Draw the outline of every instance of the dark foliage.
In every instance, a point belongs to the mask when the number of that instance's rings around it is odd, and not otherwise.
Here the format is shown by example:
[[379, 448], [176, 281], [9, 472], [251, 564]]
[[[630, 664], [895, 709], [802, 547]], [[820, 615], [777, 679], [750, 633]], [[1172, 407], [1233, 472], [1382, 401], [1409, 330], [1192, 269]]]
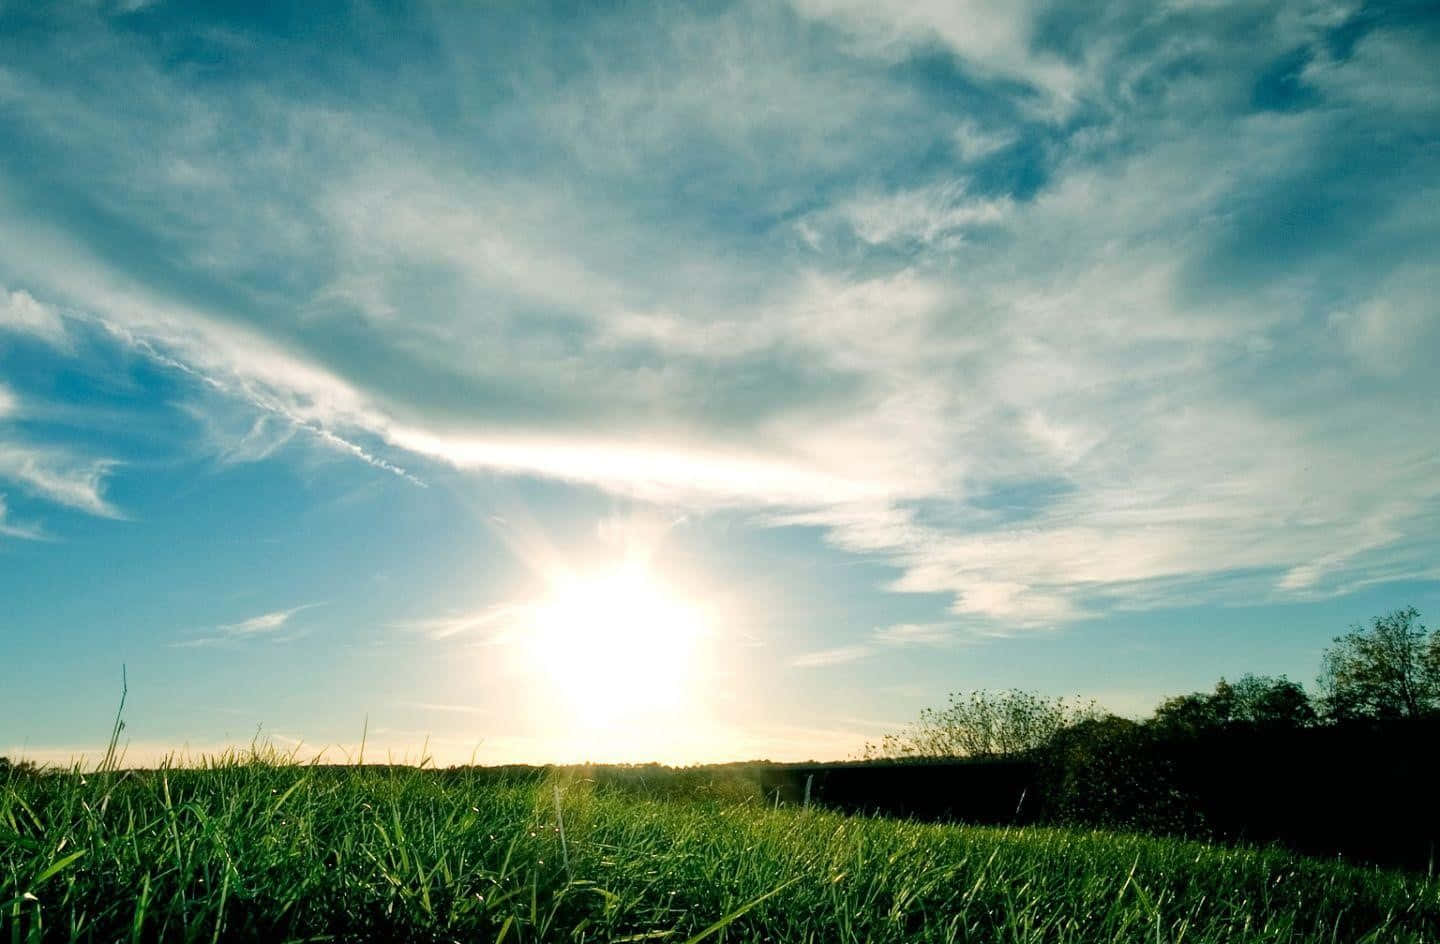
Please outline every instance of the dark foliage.
[[1198, 692], [1166, 699], [1157, 709], [1150, 722], [1167, 737], [1191, 737], [1240, 726], [1268, 729], [1289, 729], [1305, 727], [1315, 723], [1317, 716], [1303, 687], [1282, 676], [1277, 678], [1247, 674], [1233, 685], [1222, 678], [1211, 693]]
[[[1423, 868], [1432, 867], [1440, 840], [1440, 806], [1431, 799], [1440, 776], [1440, 633], [1429, 633], [1411, 607], [1375, 619], [1367, 630], [1356, 626], [1325, 653], [1318, 706], [1289, 678], [1247, 675], [1233, 683], [1221, 678], [1212, 691], [1169, 697], [1145, 721], [1134, 721], [1022, 692], [952, 696], [947, 709], [927, 711], [912, 728], [881, 743], [897, 760], [921, 754], [999, 761], [1001, 765], [927, 766], [924, 776], [889, 768], [904, 801], [887, 801], [877, 783], [868, 803], [860, 799], [859, 781], [847, 773], [843, 805], [910, 815], [952, 815], [975, 822], [1048, 822], [1235, 840], [1278, 841], [1307, 852]], [[826, 777], [816, 797], [829, 804], [834, 781]], [[922, 799], [926, 777], [935, 796]]]
[[1411, 606], [1374, 619], [1369, 629], [1354, 625], [1349, 633], [1334, 640], [1335, 645], [1325, 652], [1319, 682], [1325, 714], [1334, 720], [1416, 718], [1440, 713], [1440, 632], [1432, 633], [1419, 621], [1419, 612]]
[[29, 761], [13, 761], [5, 756], [0, 756], [0, 781], [13, 776], [22, 776], [36, 773], [38, 769], [34, 763]]
[[1036, 779], [1040, 789], [1039, 808], [1049, 821], [1113, 828], [1124, 828], [1171, 834], [1195, 834], [1203, 832], [1203, 818], [1194, 808], [1176, 774], [1175, 765], [1164, 748], [1166, 742], [1161, 729], [1112, 715], [1079, 723], [1059, 733], [1039, 756]]

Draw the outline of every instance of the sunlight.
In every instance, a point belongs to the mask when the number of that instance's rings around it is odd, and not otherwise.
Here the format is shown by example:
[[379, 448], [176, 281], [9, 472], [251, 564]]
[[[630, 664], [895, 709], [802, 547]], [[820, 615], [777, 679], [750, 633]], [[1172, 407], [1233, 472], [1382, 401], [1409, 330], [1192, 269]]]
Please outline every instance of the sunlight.
[[534, 607], [530, 639], [536, 671], [549, 682], [553, 694], [570, 702], [571, 716], [585, 726], [602, 726], [647, 712], [683, 709], [693, 681], [697, 646], [706, 629], [699, 607], [672, 594], [640, 566], [632, 565], [612, 572], [568, 576], [552, 580], [549, 595]]

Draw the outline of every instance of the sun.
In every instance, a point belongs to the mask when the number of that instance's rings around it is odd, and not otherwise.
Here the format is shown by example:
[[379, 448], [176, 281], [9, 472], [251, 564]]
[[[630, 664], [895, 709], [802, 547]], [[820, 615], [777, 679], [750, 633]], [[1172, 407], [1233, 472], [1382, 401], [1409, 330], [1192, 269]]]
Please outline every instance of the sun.
[[611, 571], [561, 577], [551, 580], [548, 594], [533, 607], [530, 650], [536, 672], [547, 682], [552, 696], [568, 702], [570, 717], [591, 727], [684, 707], [695, 673], [698, 648], [706, 629], [700, 606], [669, 591], [643, 567], [631, 565]]

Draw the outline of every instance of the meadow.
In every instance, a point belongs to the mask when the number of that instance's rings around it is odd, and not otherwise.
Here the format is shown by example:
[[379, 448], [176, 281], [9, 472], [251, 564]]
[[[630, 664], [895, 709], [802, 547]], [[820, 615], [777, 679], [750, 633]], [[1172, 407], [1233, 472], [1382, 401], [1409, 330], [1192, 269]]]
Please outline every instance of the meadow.
[[12, 774], [0, 779], [0, 941], [348, 941], [985, 942], [1440, 942], [1440, 881], [1422, 874], [1360, 868], [1269, 849], [1219, 846], [1127, 834], [1031, 827], [1007, 829], [917, 823], [777, 805], [733, 780], [675, 796], [647, 796], [644, 788], [600, 789], [579, 770], [508, 781], [465, 771], [306, 767], [270, 758], [232, 756], [190, 769]]

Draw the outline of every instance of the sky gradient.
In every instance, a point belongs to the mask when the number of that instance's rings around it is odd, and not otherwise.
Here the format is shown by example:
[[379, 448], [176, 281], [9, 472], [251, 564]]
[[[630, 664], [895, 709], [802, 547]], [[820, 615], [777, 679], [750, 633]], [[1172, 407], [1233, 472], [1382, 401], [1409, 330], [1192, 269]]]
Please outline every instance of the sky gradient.
[[[530, 761], [842, 758], [956, 689], [1015, 687], [1095, 697], [1118, 713], [1145, 714], [1160, 698], [1254, 670], [1312, 682], [1323, 647], [1349, 624], [1405, 604], [1440, 614], [1440, 78], [1440, 16], [1423, 3], [1055, 3], [383, 4], [0, 3], [0, 647], [0, 752], [56, 762], [102, 749], [126, 664], [132, 760], [268, 738], [344, 754], [366, 729], [371, 756]], [[525, 650], [522, 610], [558, 567], [587, 573], [629, 553], [643, 555], [657, 583], [705, 612], [703, 649], [684, 714], [600, 731], [560, 702]]]

